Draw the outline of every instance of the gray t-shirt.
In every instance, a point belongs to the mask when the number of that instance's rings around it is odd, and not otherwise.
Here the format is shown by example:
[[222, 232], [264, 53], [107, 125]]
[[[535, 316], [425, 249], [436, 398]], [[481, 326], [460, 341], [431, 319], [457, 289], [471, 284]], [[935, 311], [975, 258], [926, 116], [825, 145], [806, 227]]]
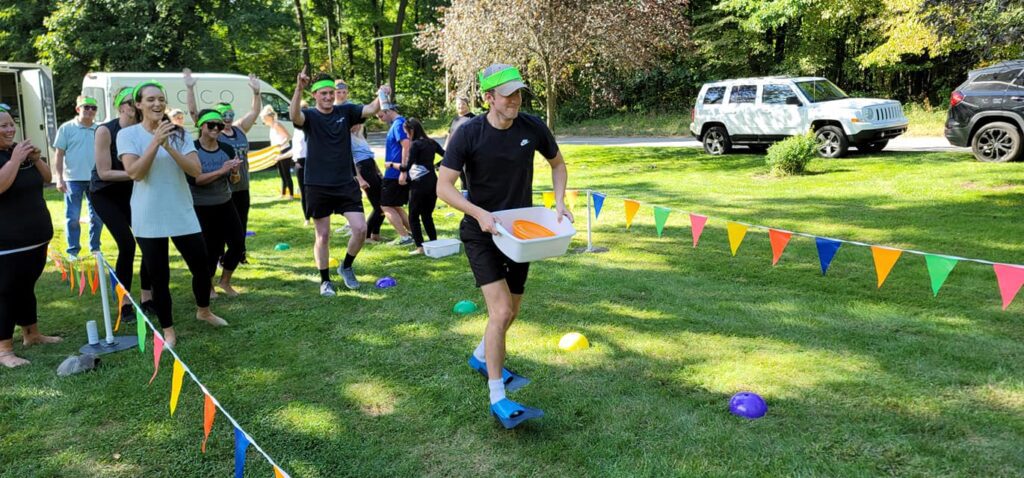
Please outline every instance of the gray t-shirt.
[[233, 136], [228, 136], [222, 131], [221, 135], [218, 137], [218, 141], [227, 144], [233, 148], [238, 158], [242, 160], [242, 165], [239, 167], [241, 179], [238, 183], [231, 184], [230, 187], [233, 192], [238, 191], [244, 191], [249, 189], [249, 165], [248, 161], [249, 143], [246, 134], [238, 126], [232, 126]]
[[[231, 200], [232, 194], [229, 179], [231, 174], [225, 174], [205, 185], [196, 185], [196, 178], [186, 177], [192, 192], [194, 206], [213, 206], [223, 204]], [[228, 145], [218, 141], [216, 150], [211, 151], [205, 150], [197, 139], [194, 144], [201, 164], [203, 174], [219, 170], [225, 162], [235, 158], [235, 151]]]
[[[131, 197], [132, 227], [136, 237], [145, 238], [174, 237], [202, 232], [193, 207], [192, 195], [184, 172], [164, 147], [159, 147], [147, 175], [135, 183]], [[122, 158], [128, 154], [141, 157], [153, 139], [153, 134], [147, 131], [141, 123], [120, 130], [116, 139], [119, 154]], [[191, 136], [186, 130], [181, 137], [173, 132], [168, 144], [185, 156], [196, 151]]]

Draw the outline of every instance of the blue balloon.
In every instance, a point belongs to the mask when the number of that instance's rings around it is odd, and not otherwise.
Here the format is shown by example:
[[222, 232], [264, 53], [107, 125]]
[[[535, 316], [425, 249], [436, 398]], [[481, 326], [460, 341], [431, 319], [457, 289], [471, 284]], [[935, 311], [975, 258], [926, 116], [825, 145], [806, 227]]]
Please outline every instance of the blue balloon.
[[390, 276], [386, 276], [379, 279], [376, 283], [376, 287], [380, 289], [390, 288], [397, 286], [397, 282], [394, 278]]
[[748, 419], [757, 419], [762, 417], [767, 413], [768, 407], [762, 397], [752, 392], [741, 392], [734, 395], [729, 402], [729, 409], [732, 414]]

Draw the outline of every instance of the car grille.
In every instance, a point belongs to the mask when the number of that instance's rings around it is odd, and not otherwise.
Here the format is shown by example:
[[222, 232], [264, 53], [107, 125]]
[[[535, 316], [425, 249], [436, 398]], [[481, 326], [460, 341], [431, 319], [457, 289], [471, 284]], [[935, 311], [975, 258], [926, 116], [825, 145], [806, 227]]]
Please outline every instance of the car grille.
[[871, 108], [874, 121], [882, 122], [894, 120], [902, 118], [903, 114], [901, 106], [897, 104], [898, 105], [889, 105], [873, 107]]

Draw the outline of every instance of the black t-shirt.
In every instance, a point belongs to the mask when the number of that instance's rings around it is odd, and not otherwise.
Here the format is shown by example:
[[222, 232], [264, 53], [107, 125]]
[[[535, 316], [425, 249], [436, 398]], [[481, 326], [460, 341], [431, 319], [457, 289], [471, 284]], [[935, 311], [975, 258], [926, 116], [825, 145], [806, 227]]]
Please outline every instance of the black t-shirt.
[[[468, 181], [469, 201], [489, 212], [532, 206], [533, 157], [537, 151], [549, 160], [554, 159], [559, 151], [558, 146], [549, 128], [538, 117], [520, 112], [509, 128], [505, 130], [496, 129], [487, 122], [486, 115], [476, 116], [458, 128], [450, 140], [442, 164], [449, 169], [465, 172]], [[466, 220], [479, 228], [475, 220], [467, 215]]]
[[362, 116], [363, 105], [355, 104], [334, 105], [331, 114], [324, 114], [315, 108], [307, 108], [302, 110], [305, 120], [302, 128], [307, 140], [307, 151], [304, 169], [304, 183], [308, 185], [329, 187], [346, 185], [354, 181], [353, 172], [353, 160], [351, 150], [350, 128], [357, 124], [362, 124], [365, 120]]
[[471, 112], [470, 112], [463, 116], [456, 116], [452, 121], [450, 125], [449, 132], [449, 136], [454, 135], [458, 128], [465, 123], [476, 116]]
[[[43, 196], [43, 177], [32, 162], [28, 165], [21, 165], [13, 182], [8, 189], [0, 194], [0, 229], [0, 251], [22, 248], [48, 242], [53, 236], [53, 228], [50, 215]], [[15, 144], [9, 150], [0, 150], [0, 168], [10, 161]]]
[[[434, 160], [435, 155], [444, 156], [445, 152], [443, 148], [434, 140], [429, 138], [422, 138], [412, 142], [410, 147], [408, 168], [410, 180], [416, 181], [429, 178], [436, 175], [434, 171], [435, 167]], [[425, 174], [417, 178], [413, 178], [415, 171], [414, 166], [420, 166], [426, 170]]]
[[[121, 128], [118, 117], [108, 122], [101, 124], [98, 128], [105, 128], [109, 131], [110, 141], [109, 149], [110, 151], [110, 170], [125, 171], [124, 166], [118, 154], [116, 140], [117, 135]], [[91, 175], [90, 186], [90, 192], [96, 192], [102, 189], [114, 188], [107, 192], [113, 193], [115, 188], [119, 192], [130, 194], [133, 187], [133, 181], [107, 181], [100, 179], [96, 166], [94, 165]]]

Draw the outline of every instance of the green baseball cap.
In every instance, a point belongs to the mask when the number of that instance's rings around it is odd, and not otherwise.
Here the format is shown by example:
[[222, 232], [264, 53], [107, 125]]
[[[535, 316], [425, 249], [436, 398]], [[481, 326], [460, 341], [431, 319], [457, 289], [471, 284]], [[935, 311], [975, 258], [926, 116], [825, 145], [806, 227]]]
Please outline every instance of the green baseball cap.
[[505, 64], [493, 64], [478, 73], [478, 77], [481, 91], [488, 91], [493, 90], [502, 96], [508, 96], [520, 89], [529, 89], [523, 81], [519, 70], [513, 66]]
[[87, 96], [81, 96], [77, 98], [76, 107], [79, 107], [87, 105], [94, 106], [98, 106], [97, 100], [91, 97]]

